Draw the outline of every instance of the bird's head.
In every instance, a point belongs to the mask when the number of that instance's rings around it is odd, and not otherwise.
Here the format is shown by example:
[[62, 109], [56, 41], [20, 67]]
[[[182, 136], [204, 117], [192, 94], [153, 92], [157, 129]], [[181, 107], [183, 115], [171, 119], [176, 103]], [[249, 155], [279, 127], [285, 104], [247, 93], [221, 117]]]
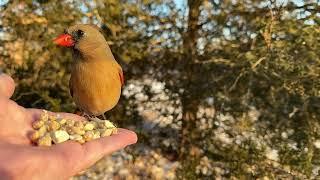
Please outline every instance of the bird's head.
[[54, 43], [65, 47], [70, 47], [82, 53], [93, 51], [98, 48], [102, 46], [102, 47], [107, 46], [107, 43], [104, 37], [97, 26], [88, 24], [77, 24], [79, 25], [74, 25], [66, 29], [65, 28], [64, 34], [62, 34], [55, 39], [54, 38]]

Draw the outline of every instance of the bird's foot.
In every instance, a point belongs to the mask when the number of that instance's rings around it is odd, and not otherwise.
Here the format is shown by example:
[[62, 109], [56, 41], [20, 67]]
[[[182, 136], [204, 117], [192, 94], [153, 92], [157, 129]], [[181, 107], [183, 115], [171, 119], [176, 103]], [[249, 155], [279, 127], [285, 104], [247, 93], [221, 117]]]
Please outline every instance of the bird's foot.
[[103, 120], [107, 120], [106, 116], [105, 115], [105, 114], [100, 115], [103, 117]]
[[104, 115], [106, 114], [103, 114], [99, 116], [98, 117], [94, 115], [90, 115], [84, 112], [83, 112], [82, 116], [86, 118], [87, 120], [91, 120], [90, 121], [99, 119], [100, 120], [107, 120], [106, 116]]
[[96, 117], [97, 116], [86, 114], [88, 113], [83, 112], [83, 115], [82, 116], [86, 118], [86, 119], [91, 121], [95, 119]]

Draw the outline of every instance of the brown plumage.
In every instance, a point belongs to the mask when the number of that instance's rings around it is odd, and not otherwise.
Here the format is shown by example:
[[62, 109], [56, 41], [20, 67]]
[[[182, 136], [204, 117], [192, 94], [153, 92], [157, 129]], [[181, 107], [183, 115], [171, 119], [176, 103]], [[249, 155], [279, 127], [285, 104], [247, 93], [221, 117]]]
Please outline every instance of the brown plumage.
[[79, 24], [70, 27], [65, 30], [65, 34], [61, 35], [53, 41], [61, 46], [72, 47], [73, 53], [73, 59], [74, 59], [71, 72], [71, 77], [69, 83], [70, 93], [78, 107], [87, 114], [97, 116], [102, 115], [107, 111], [113, 108], [117, 104], [119, 100], [124, 79], [121, 67], [114, 58], [110, 49], [105, 39], [96, 26], [83, 24]]

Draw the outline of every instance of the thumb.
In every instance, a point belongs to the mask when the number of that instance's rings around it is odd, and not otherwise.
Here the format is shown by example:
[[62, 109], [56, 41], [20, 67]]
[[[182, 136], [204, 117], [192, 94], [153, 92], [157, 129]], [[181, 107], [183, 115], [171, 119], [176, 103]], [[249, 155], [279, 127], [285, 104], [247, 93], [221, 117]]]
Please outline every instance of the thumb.
[[9, 76], [1, 72], [1, 69], [0, 71], [0, 96], [4, 96], [10, 98], [14, 92], [15, 86], [14, 80]]

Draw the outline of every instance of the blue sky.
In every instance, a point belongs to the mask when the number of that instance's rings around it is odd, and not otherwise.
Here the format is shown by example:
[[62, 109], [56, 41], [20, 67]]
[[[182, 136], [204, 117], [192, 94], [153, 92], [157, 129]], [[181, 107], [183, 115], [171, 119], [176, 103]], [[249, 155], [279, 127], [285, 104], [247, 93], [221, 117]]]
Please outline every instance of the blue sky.
[[174, 0], [175, 3], [178, 8], [183, 8], [187, 0]]

